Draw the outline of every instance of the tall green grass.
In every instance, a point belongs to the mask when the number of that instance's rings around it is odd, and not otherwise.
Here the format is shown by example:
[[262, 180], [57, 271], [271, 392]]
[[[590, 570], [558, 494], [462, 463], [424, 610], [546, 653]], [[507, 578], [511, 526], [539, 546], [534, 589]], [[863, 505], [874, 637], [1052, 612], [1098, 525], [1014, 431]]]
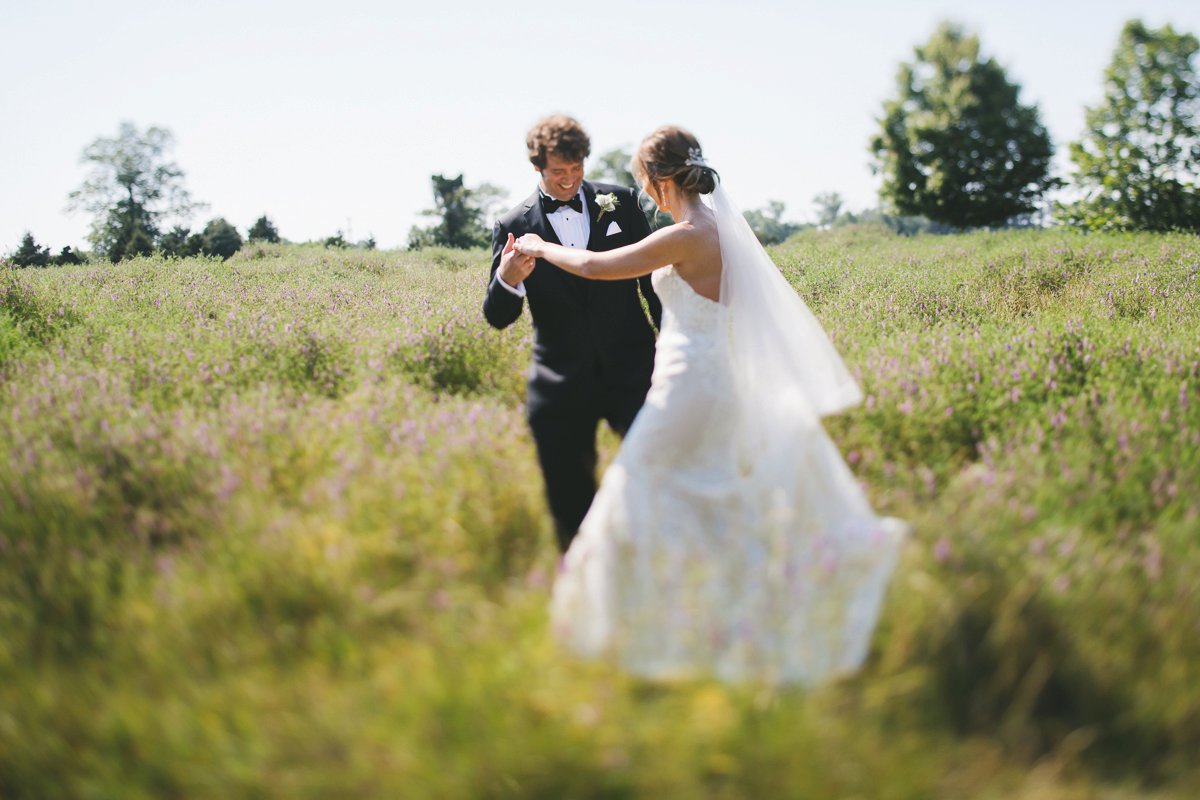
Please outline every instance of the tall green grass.
[[851, 679], [812, 690], [646, 683], [564, 655], [548, 636], [544, 610], [557, 559], [522, 405], [531, 334], [527, 319], [504, 333], [486, 328], [479, 310], [489, 262], [484, 252], [371, 253], [254, 245], [230, 261], [161, 261], [0, 272], [0, 797], [533, 797], [904, 798], [1193, 797], [1200, 787], [1200, 364], [1200, 243], [1189, 237], [1016, 232], [904, 239], [866, 228], [795, 237], [772, 254], [835, 339], [868, 395], [864, 405], [826, 424], [880, 511], [912, 520], [916, 530], [892, 586], [868, 665]]

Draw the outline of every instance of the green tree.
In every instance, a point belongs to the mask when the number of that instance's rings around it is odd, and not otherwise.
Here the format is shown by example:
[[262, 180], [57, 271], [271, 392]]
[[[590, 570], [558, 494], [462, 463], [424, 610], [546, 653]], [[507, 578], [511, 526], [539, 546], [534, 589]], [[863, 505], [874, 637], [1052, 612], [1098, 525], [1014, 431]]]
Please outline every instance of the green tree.
[[1141, 21], [1133, 20], [1124, 25], [1112, 60], [1105, 72], [1105, 98], [1098, 106], [1086, 110], [1086, 134], [1070, 146], [1075, 182], [1083, 197], [1060, 209], [1066, 222], [1089, 229], [1200, 230], [1200, 88], [1194, 60], [1200, 45], [1195, 35], [1178, 33], [1169, 25], [1159, 29], [1148, 29]]
[[619, 148], [608, 151], [596, 157], [591, 168], [587, 174], [587, 179], [593, 181], [601, 181], [638, 189], [638, 183], [632, 172], [632, 154], [626, 150]]
[[41, 267], [48, 266], [52, 259], [49, 248], [38, 245], [30, 232], [26, 232], [19, 247], [10, 258], [11, 263], [18, 267]]
[[485, 244], [490, 245], [492, 223], [505, 209], [508, 192], [493, 184], [485, 182], [471, 190], [470, 202], [473, 207], [478, 210], [480, 223], [485, 226]]
[[421, 211], [422, 216], [436, 217], [440, 220], [437, 224], [426, 228], [413, 227], [410, 231], [408, 245], [411, 250], [431, 246], [442, 246], [454, 248], [469, 248], [485, 246], [490, 242], [491, 231], [485, 224], [505, 193], [501, 189], [489, 184], [484, 184], [474, 189], [466, 188], [462, 174], [453, 178], [436, 175], [431, 176], [435, 207]]
[[755, 235], [764, 246], [779, 243], [786, 240], [789, 236], [807, 227], [801, 224], [786, 222], [782, 219], [786, 205], [779, 201], [771, 200], [764, 209], [754, 209], [744, 212], [744, 216]]
[[90, 238], [98, 254], [115, 261], [152, 251], [158, 235], [158, 224], [164, 216], [185, 217], [198, 207], [191, 199], [183, 184], [183, 171], [174, 163], [166, 160], [166, 154], [174, 142], [170, 131], [153, 126], [141, 133], [132, 123], [124, 122], [115, 138], [99, 137], [83, 151], [83, 161], [91, 165], [92, 171], [83, 184], [69, 196], [69, 210], [85, 210], [94, 216]]
[[836, 192], [824, 192], [815, 196], [813, 202], [818, 212], [818, 225], [822, 227], [832, 226], [837, 220], [844, 204], [844, 199]]
[[228, 259], [240, 249], [243, 243], [241, 236], [235, 227], [223, 218], [219, 217], [210, 221], [201, 233], [202, 252], [207, 255], [217, 256], [223, 259]]
[[866, 209], [856, 212], [848, 210], [840, 213], [833, 225], [836, 228], [855, 226], [883, 226], [895, 233], [906, 236], [911, 236], [922, 233], [949, 233], [956, 230], [941, 223], [931, 223], [927, 218], [919, 216], [896, 216], [888, 213], [880, 207]]
[[617, 148], [598, 156], [593, 166], [587, 174], [588, 180], [606, 182], [633, 188], [639, 191], [639, 202], [644, 215], [652, 230], [673, 224], [673, 217], [668, 213], [659, 211], [652, 198], [648, 195], [640, 191], [641, 187], [632, 172], [632, 154], [624, 149]]
[[159, 237], [158, 248], [165, 256], [182, 258], [199, 255], [204, 247], [200, 234], [193, 234], [186, 226], [178, 225]]
[[276, 227], [272, 221], [264, 214], [258, 218], [248, 231], [248, 236], [247, 241], [252, 242], [261, 241], [271, 243], [279, 243], [281, 238]]
[[138, 256], [149, 255], [154, 251], [159, 232], [152, 211], [137, 202], [127, 199], [120, 199], [103, 220], [99, 229], [93, 226], [93, 232], [89, 237], [95, 246], [98, 253], [114, 262]]
[[84, 263], [84, 259], [69, 246], [64, 246], [61, 250], [58, 256], [54, 256], [54, 263], [60, 265], [76, 265]]
[[435, 236], [434, 229], [430, 227], [424, 228], [413, 226], [410, 230], [408, 240], [408, 249], [413, 250], [417, 250], [437, 246], [438, 242]]
[[874, 171], [883, 175], [881, 195], [900, 215], [922, 215], [957, 228], [999, 225], [1016, 216], [1034, 212], [1046, 190], [1060, 183], [1050, 176], [1052, 145], [1036, 106], [1019, 103], [1020, 87], [1007, 79], [1004, 69], [991, 58], [981, 59], [979, 38], [944, 22], [925, 45], [916, 47], [914, 61], [900, 65], [897, 81], [898, 96], [886, 102], [878, 133], [871, 141]]

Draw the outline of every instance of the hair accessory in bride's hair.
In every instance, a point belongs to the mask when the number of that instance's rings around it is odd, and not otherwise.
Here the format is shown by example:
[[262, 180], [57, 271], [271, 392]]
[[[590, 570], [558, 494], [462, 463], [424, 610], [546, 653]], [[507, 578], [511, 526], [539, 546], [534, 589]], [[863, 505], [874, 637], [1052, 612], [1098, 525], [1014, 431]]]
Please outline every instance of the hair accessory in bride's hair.
[[703, 156], [700, 148], [688, 147], [688, 157], [684, 163], [687, 166], [691, 166], [710, 167]]

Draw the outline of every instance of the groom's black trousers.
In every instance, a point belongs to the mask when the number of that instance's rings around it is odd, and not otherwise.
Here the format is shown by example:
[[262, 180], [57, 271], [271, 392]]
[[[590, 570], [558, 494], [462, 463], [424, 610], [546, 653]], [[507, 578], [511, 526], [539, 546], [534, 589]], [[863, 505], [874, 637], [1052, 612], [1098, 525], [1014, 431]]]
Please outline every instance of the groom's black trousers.
[[[538, 190], [497, 220], [492, 237], [493, 259], [482, 310], [488, 323], [499, 330], [515, 323], [527, 302], [536, 332], [528, 388], [528, 416], [546, 486], [546, 493], [560, 548], [566, 550], [591, 504], [596, 487], [596, 436], [600, 421], [606, 421], [621, 436], [629, 429], [649, 389], [655, 354], [655, 329], [660, 326], [662, 310], [649, 275], [634, 279], [592, 282], [572, 275], [542, 260], [524, 280], [526, 298], [501, 287], [496, 277], [509, 234], [536, 233], [549, 242], [559, 241], [541, 203]], [[583, 181], [582, 189], [591, 221], [587, 249], [600, 253], [634, 243], [651, 234], [636, 193], [627, 187]], [[598, 193], [614, 195], [616, 210], [603, 213], [595, 199]]]
[[625, 393], [605, 396], [602, 391], [587, 397], [581, 397], [577, 405], [568, 409], [552, 404], [531, 407], [529, 420], [546, 486], [547, 496], [560, 550], [566, 552], [592, 502], [596, 489], [597, 450], [596, 440], [599, 423], [604, 420], [622, 438], [631, 425], [643, 402], [644, 392]]

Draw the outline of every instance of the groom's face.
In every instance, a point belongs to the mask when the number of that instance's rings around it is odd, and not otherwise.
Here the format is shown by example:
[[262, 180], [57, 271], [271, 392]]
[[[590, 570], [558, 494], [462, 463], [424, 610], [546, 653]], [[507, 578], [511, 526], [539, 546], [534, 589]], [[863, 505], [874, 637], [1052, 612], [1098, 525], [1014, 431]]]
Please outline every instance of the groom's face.
[[545, 193], [558, 200], [569, 200], [577, 194], [584, 176], [583, 161], [573, 162], [564, 160], [553, 154], [547, 154], [545, 167], [540, 170], [541, 178], [541, 188]]

